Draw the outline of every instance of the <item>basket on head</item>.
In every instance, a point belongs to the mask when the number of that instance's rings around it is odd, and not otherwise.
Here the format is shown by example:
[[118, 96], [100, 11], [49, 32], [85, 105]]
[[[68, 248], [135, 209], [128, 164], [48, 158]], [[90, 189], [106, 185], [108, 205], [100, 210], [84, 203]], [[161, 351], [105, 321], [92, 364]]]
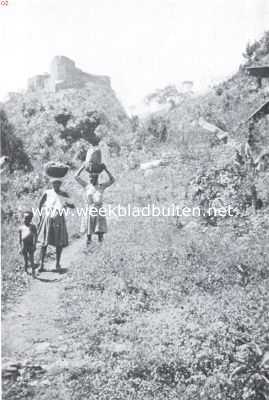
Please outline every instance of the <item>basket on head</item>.
[[104, 167], [102, 163], [102, 156], [101, 149], [97, 146], [92, 146], [88, 149], [85, 161], [85, 168], [87, 172], [94, 174], [99, 174], [103, 171]]
[[69, 168], [67, 165], [60, 162], [50, 162], [46, 164], [45, 169], [46, 175], [50, 177], [51, 178], [58, 178], [60, 179], [64, 177], [67, 173], [69, 169]]

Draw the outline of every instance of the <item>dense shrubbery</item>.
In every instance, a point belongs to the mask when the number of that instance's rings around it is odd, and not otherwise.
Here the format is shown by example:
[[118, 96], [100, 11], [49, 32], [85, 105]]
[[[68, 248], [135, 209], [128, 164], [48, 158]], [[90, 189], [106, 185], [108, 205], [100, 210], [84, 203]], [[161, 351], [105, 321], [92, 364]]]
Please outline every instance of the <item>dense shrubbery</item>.
[[143, 121], [140, 122], [137, 120], [134, 121], [134, 137], [133, 142], [134, 148], [139, 149], [145, 148], [147, 149], [154, 145], [162, 143], [167, 141], [168, 137], [168, 121], [161, 115], [154, 115], [148, 117]]
[[[77, 370], [76, 376], [69, 375], [68, 381], [75, 399], [91, 394], [92, 399], [105, 399], [110, 398], [125, 399], [132, 395], [137, 399], [180, 399], [184, 400], [203, 399], [235, 400], [239, 399], [264, 400], [267, 395], [268, 365], [266, 365], [268, 333], [266, 323], [268, 271], [261, 250], [268, 251], [268, 241], [264, 236], [267, 229], [254, 228], [248, 237], [241, 239], [230, 228], [191, 233], [178, 234], [165, 224], [159, 232], [160, 222], [122, 221], [111, 237], [110, 249], [95, 250], [95, 258], [89, 265], [81, 260], [82, 268], [75, 273], [73, 285], [68, 291], [69, 297], [63, 301], [68, 310], [68, 319], [64, 323], [68, 332], [75, 339], [80, 332], [83, 339], [81, 345], [88, 358], [88, 370]], [[238, 263], [247, 265], [249, 277], [248, 284], [244, 281], [237, 267]], [[72, 318], [82, 312], [88, 318]]]
[[43, 169], [39, 162], [51, 160], [55, 158], [65, 162], [67, 157], [71, 160], [74, 156], [73, 145], [80, 140], [85, 139], [89, 142], [96, 142], [96, 136], [103, 137], [103, 135], [120, 137], [122, 133], [130, 130], [129, 120], [121, 105], [112, 91], [110, 92], [104, 87], [93, 84], [89, 84], [86, 88], [64, 90], [57, 93], [27, 93], [23, 96], [19, 96], [11, 97], [9, 101], [5, 103], [4, 107], [10, 120], [13, 124], [17, 136], [22, 139], [30, 158], [35, 161], [35, 168], [38, 170]]
[[243, 55], [247, 60], [248, 62], [259, 61], [265, 56], [268, 56], [269, 52], [269, 31], [266, 31], [262, 37], [258, 40], [257, 40], [252, 43], [248, 43], [246, 47], [246, 49]]
[[15, 131], [13, 126], [8, 120], [7, 116], [4, 110], [0, 110], [0, 121], [1, 143], [1, 156], [7, 156], [9, 160], [10, 170], [21, 169], [28, 171], [32, 169], [32, 165], [31, 164], [29, 154], [25, 152], [23, 141], [15, 135], [14, 131]]
[[64, 138], [67, 142], [71, 144], [81, 139], [83, 139], [94, 145], [98, 144], [99, 140], [98, 136], [96, 134], [96, 129], [102, 124], [109, 123], [104, 114], [97, 113], [96, 110], [92, 112], [88, 112], [84, 118], [74, 123], [70, 123], [66, 126], [65, 124], [64, 130], [61, 133], [61, 138]]

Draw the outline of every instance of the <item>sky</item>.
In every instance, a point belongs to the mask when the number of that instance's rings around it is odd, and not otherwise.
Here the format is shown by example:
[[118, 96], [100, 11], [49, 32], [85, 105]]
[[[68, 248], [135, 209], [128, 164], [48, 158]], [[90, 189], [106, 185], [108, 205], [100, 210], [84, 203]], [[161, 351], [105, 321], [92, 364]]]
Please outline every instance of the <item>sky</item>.
[[148, 93], [172, 83], [177, 85], [183, 80], [192, 80], [196, 88], [203, 88], [213, 80], [223, 79], [234, 72], [242, 61], [242, 54], [248, 41], [252, 41], [260, 36], [269, 26], [269, 0], [1, 0], [0, 4], [7, 1], [9, 5], [0, 5], [0, 99], [3, 99], [7, 92], [25, 88], [27, 79], [36, 74], [48, 72], [51, 59], [56, 55], [64, 55], [74, 60], [78, 67], [89, 73], [110, 75], [112, 82], [112, 86], [125, 106], [136, 104]]

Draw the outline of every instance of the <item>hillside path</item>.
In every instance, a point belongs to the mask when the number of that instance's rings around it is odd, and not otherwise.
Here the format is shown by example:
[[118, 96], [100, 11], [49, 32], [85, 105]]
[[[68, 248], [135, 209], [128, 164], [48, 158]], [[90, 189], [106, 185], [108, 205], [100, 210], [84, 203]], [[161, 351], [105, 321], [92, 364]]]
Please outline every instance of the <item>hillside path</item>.
[[[63, 343], [63, 338], [57, 326], [57, 320], [61, 312], [60, 305], [60, 296], [64, 291], [69, 279], [67, 273], [57, 274], [54, 269], [55, 261], [48, 260], [45, 265], [46, 271], [37, 275], [37, 278], [32, 281], [30, 289], [19, 299], [18, 303], [13, 306], [11, 311], [3, 316], [2, 327], [2, 356], [4, 360], [10, 360], [18, 362], [38, 356], [42, 359], [45, 354], [46, 356], [53, 355], [53, 349], [57, 349]], [[62, 264], [65, 273], [70, 268], [71, 264], [75, 262], [78, 255], [81, 251], [84, 243], [81, 239], [74, 242], [63, 251], [62, 260]]]

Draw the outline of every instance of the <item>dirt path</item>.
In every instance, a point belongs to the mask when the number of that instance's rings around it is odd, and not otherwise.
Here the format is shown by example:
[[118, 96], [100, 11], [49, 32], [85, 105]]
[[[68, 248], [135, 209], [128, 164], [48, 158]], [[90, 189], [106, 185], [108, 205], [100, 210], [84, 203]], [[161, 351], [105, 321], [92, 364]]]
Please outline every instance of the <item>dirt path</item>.
[[[36, 279], [32, 282], [30, 289], [19, 299], [19, 303], [13, 307], [13, 310], [4, 316], [2, 326], [2, 358], [8, 360], [21, 361], [26, 359], [37, 358], [42, 359], [45, 353], [47, 358], [53, 358], [53, 349], [57, 348], [62, 343], [63, 339], [56, 324], [60, 311], [60, 296], [64, 290], [69, 278], [67, 273], [60, 274], [54, 272], [54, 261], [48, 261], [45, 266], [47, 271], [38, 275]], [[62, 264], [66, 273], [71, 265], [76, 259], [83, 245], [82, 240], [78, 240], [64, 250], [62, 258]]]

